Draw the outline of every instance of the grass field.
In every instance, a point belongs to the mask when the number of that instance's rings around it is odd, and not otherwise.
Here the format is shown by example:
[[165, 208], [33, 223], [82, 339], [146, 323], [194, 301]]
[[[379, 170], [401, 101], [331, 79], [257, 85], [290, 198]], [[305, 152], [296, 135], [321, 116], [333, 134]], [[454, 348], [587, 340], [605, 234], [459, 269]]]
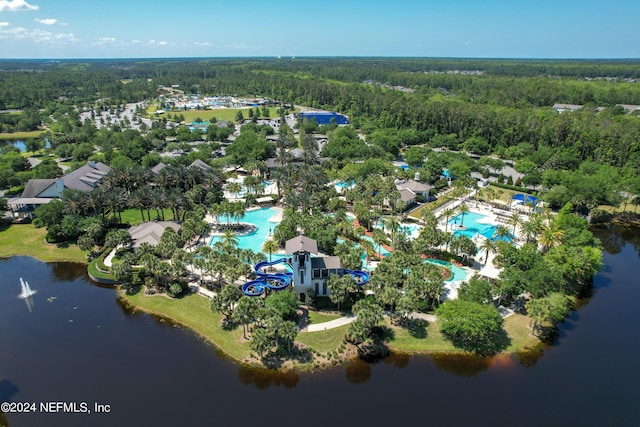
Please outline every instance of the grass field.
[[[122, 224], [139, 225], [143, 220], [139, 209], [127, 209], [121, 213]], [[164, 214], [165, 220], [169, 221], [173, 220], [173, 212], [169, 209], [164, 209]], [[156, 217], [157, 213], [155, 209], [150, 210], [152, 220]], [[145, 217], [144, 220], [148, 221], [146, 209], [144, 213]]]
[[614, 214], [612, 213], [628, 212], [639, 213], [638, 210], [640, 205], [633, 205], [630, 201], [627, 203], [626, 210], [623, 202], [619, 207], [615, 208], [613, 206], [607, 205], [599, 205], [598, 208], [602, 210]]
[[311, 311], [311, 309], [308, 313], [308, 319], [310, 324], [317, 324], [326, 322], [340, 318], [343, 315], [335, 313], [323, 313], [316, 311]]
[[42, 130], [35, 130], [37, 131], [23, 132], [0, 133], [0, 140], [25, 140], [31, 138], [38, 138], [46, 131]]
[[345, 325], [340, 327], [324, 331], [299, 333], [296, 339], [296, 341], [300, 342], [318, 351], [325, 352], [336, 351], [340, 345], [344, 340], [345, 335], [347, 332], [349, 325]]
[[[175, 111], [169, 111], [160, 115], [154, 114], [157, 107], [153, 106], [147, 110], [148, 114], [147, 113], [148, 118], [153, 119], [167, 117], [168, 115], [175, 116], [176, 114], [184, 116], [185, 123], [189, 123], [195, 120], [197, 117], [205, 121], [209, 121], [213, 116], [219, 121], [224, 120], [234, 122], [238, 111], [242, 111], [245, 119], [248, 119], [248, 108], [238, 109], [230, 109], [197, 110]], [[277, 111], [277, 107], [269, 107], [270, 118], [278, 117]]]
[[[443, 336], [437, 322], [430, 322], [425, 327], [419, 326], [415, 327], [413, 334], [406, 328], [391, 326], [394, 336], [388, 345], [392, 348], [403, 351], [422, 352], [436, 351], [437, 352], [448, 351], [452, 352], [459, 351], [450, 341]], [[531, 330], [528, 326], [529, 318], [522, 315], [515, 314], [505, 319], [503, 327], [510, 341], [503, 352], [515, 352], [537, 343], [537, 339], [531, 335]]]
[[0, 229], [0, 258], [21, 255], [31, 256], [46, 262], [66, 261], [86, 263], [86, 253], [79, 249], [77, 245], [68, 243], [56, 244], [50, 244], [45, 241], [46, 228], [36, 228], [30, 224], [15, 224], [8, 226], [2, 226]]

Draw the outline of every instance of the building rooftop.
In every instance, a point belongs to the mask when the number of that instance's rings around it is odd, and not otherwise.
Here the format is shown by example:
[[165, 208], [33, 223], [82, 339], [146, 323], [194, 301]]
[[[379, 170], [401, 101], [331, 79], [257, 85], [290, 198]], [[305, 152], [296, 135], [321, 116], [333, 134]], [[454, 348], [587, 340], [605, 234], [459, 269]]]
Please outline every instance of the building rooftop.
[[135, 226], [131, 227], [128, 231], [133, 241], [133, 247], [135, 248], [139, 247], [142, 243], [148, 243], [153, 246], [159, 244], [162, 235], [166, 229], [170, 227], [175, 231], [179, 231], [180, 227], [178, 223], [170, 221], [159, 221], [157, 222], [145, 222]]
[[188, 167], [197, 167], [203, 170], [203, 171], [207, 171], [213, 168], [210, 165], [199, 159], [197, 159]]
[[106, 176], [111, 169], [110, 167], [100, 162], [94, 162], [92, 161], [62, 177], [65, 188], [89, 192], [99, 185], [100, 181]]
[[407, 180], [409, 181], [402, 182], [397, 184], [397, 188], [400, 190], [405, 189], [409, 190], [415, 193], [422, 193], [427, 192], [431, 190], [432, 186], [428, 184], [413, 180]]
[[331, 269], [341, 269], [342, 267], [340, 257], [336, 256], [330, 256], [326, 257], [317, 257], [311, 258], [311, 264], [312, 268]]
[[22, 193], [21, 198], [35, 198], [39, 195], [44, 191], [56, 183], [56, 179], [30, 179], [27, 183]]
[[306, 252], [314, 254], [318, 253], [317, 241], [303, 235], [298, 236], [285, 242], [285, 254], [293, 254], [297, 252]]

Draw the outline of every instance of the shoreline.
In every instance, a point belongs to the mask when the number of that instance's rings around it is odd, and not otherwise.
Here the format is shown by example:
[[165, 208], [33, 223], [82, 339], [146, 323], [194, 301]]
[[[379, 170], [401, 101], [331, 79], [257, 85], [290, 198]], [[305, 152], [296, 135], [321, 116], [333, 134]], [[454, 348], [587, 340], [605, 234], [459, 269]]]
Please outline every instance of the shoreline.
[[[206, 333], [191, 326], [169, 314], [140, 305], [131, 299], [122, 288], [118, 287], [118, 297], [124, 301], [129, 308], [149, 314], [174, 323], [188, 330], [201, 339], [214, 346], [216, 352], [237, 364], [273, 372], [295, 372], [299, 373], [310, 372], [319, 372], [339, 366], [359, 358], [357, 348], [351, 344], [347, 346], [353, 347], [336, 357], [334, 351], [330, 351], [335, 355], [331, 359], [317, 360], [304, 364], [289, 361], [279, 368], [273, 368], [266, 365], [252, 355], [247, 358], [241, 358], [234, 355], [217, 340]], [[386, 345], [392, 354], [423, 355], [450, 355], [489, 358], [504, 356], [510, 356], [534, 351], [541, 343], [540, 338], [529, 335], [525, 345], [517, 349], [505, 350], [490, 356], [477, 355], [464, 350], [450, 349], [409, 349], [389, 343]], [[315, 354], [319, 351], [297, 340], [297, 345], [312, 349]], [[153, 298], [154, 296], [142, 295], [141, 298]], [[168, 302], [174, 300], [173, 298], [165, 297]], [[311, 332], [301, 332], [306, 334]]]
[[[337, 360], [336, 363], [306, 366], [298, 364], [294, 364], [290, 361], [281, 368], [276, 369], [270, 368], [259, 362], [245, 359], [241, 359], [233, 355], [222, 345], [217, 341], [206, 334], [166, 313], [160, 312], [137, 304], [128, 297], [122, 288], [119, 285], [117, 290], [118, 298], [126, 303], [127, 308], [145, 313], [176, 324], [192, 333], [199, 338], [213, 346], [216, 352], [220, 355], [236, 364], [272, 372], [294, 372], [298, 373], [311, 372], [316, 372], [338, 366], [351, 360], [358, 356]], [[150, 298], [163, 296], [169, 301], [174, 300], [173, 298], [162, 295], [153, 295], [151, 296], [143, 295], [142, 298]], [[301, 344], [299, 341], [295, 343]]]

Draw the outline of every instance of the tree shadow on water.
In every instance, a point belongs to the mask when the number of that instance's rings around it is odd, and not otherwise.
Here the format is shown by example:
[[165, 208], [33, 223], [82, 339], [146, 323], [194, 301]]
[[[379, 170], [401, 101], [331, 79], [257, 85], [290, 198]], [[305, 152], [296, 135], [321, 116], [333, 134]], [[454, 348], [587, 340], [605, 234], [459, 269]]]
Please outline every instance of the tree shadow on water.
[[238, 371], [238, 378], [243, 384], [255, 386], [257, 389], [262, 390], [266, 389], [272, 386], [283, 386], [286, 388], [292, 388], [296, 387], [299, 381], [299, 375], [293, 371], [276, 371], [257, 368], [245, 365], [241, 365]]
[[432, 354], [430, 357], [438, 368], [442, 370], [461, 377], [473, 377], [483, 371], [488, 370], [492, 363], [492, 358], [469, 354]]

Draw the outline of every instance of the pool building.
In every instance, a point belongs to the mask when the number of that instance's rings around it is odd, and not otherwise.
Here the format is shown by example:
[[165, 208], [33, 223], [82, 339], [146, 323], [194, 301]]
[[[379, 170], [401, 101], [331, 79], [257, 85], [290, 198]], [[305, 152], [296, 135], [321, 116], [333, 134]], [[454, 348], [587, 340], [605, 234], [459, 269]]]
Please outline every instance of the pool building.
[[369, 276], [367, 272], [356, 270], [351, 270], [343, 269], [339, 256], [311, 256], [319, 254], [316, 240], [300, 235], [285, 242], [285, 253], [292, 255], [291, 261], [291, 265], [293, 272], [293, 285], [295, 291], [303, 300], [309, 291], [313, 291], [315, 295], [322, 296], [328, 295], [327, 280], [331, 274], [343, 275], [348, 274], [352, 276], [358, 285], [364, 285], [368, 282]]

